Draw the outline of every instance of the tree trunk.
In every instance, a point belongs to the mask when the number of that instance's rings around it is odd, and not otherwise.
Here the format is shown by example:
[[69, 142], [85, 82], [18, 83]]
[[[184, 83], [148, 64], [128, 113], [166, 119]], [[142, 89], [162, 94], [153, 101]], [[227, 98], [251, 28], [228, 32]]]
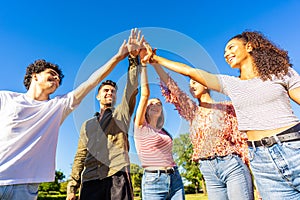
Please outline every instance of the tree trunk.
[[204, 194], [207, 195], [207, 191], [205, 182], [203, 178], [201, 180], [201, 184], [203, 191]]

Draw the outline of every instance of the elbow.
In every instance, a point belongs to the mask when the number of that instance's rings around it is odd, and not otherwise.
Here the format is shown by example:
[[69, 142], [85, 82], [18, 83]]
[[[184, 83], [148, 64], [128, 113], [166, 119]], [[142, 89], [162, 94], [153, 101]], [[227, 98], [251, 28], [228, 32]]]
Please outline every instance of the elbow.
[[148, 91], [147, 93], [143, 93], [141, 94], [141, 98], [149, 100], [147, 99], [150, 97], [150, 93]]

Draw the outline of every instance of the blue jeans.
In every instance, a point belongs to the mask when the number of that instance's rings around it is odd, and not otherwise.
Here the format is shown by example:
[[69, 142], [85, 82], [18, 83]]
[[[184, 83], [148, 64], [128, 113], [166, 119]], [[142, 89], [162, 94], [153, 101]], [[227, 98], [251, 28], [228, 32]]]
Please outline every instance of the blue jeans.
[[263, 199], [297, 200], [300, 200], [300, 141], [295, 141], [291, 142], [285, 142], [280, 144], [276, 144], [270, 147], [249, 147], [250, 166], [257, 184], [257, 187], [262, 198]]
[[0, 199], [3, 200], [36, 200], [38, 196], [38, 188], [39, 184], [37, 183], [33, 183], [31, 184], [22, 184], [10, 185], [0, 186]]
[[142, 199], [145, 200], [184, 200], [185, 198], [183, 183], [180, 175], [177, 169], [176, 169], [174, 173], [170, 174], [164, 173], [157, 172], [159, 173], [152, 173], [146, 172], [144, 171], [142, 179]]
[[254, 198], [253, 190], [252, 179], [250, 172], [246, 164], [245, 165], [239, 156], [230, 154], [224, 157], [217, 157], [213, 159], [209, 160], [200, 160], [200, 170], [205, 180], [209, 200], [253, 200]]

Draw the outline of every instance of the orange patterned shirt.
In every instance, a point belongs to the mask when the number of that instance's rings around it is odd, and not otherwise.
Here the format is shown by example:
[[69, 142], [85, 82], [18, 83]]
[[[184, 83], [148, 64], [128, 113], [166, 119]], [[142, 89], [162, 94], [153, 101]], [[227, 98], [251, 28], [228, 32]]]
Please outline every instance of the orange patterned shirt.
[[193, 147], [193, 151], [192, 160], [198, 161], [199, 159], [212, 158], [216, 156], [225, 156], [231, 154], [236, 154], [240, 156], [244, 162], [248, 164], [248, 160], [247, 156], [248, 152], [247, 147], [247, 137], [245, 133], [238, 131], [237, 121], [235, 112], [233, 106], [230, 102], [208, 103], [203, 106], [198, 106], [185, 92], [181, 91], [176, 82], [169, 76], [167, 85], [161, 81], [161, 88], [163, 96], [165, 97], [167, 102], [174, 104], [179, 114], [189, 122], [190, 128], [190, 136]]

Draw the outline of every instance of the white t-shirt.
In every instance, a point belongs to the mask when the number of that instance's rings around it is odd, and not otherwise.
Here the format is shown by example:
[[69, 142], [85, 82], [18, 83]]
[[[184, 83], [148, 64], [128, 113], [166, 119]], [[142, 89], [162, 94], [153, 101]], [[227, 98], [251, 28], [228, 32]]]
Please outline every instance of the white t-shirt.
[[55, 176], [55, 157], [58, 138], [59, 127], [66, 117], [76, 107], [73, 104], [74, 95], [72, 92], [62, 96], [58, 96], [50, 100], [42, 101], [36, 101], [26, 96], [26, 94], [7, 91], [0, 91], [0, 185], [4, 185], [28, 183], [37, 183], [53, 181]]
[[297, 116], [293, 112], [288, 91], [300, 87], [300, 75], [293, 69], [289, 67], [288, 73], [280, 79], [275, 77], [271, 80], [262, 81], [259, 77], [248, 80], [241, 80], [237, 77], [222, 75], [217, 75], [221, 83], [223, 93], [229, 96], [232, 101], [237, 117], [239, 130], [243, 131], [252, 130], [269, 130], [279, 128], [297, 123], [299, 120]]

